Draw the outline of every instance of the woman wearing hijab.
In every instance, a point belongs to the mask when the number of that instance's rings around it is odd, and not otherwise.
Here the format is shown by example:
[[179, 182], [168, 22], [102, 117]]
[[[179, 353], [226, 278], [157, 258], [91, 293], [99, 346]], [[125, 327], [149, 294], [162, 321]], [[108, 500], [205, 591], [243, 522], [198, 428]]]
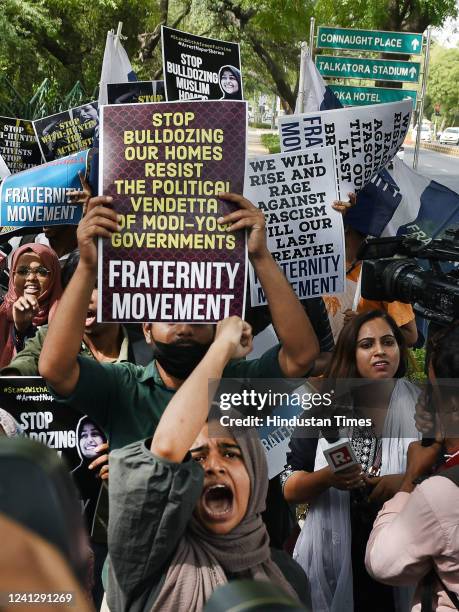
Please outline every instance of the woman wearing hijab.
[[229, 65], [222, 67], [219, 72], [219, 84], [223, 94], [221, 100], [242, 100], [242, 94], [241, 75], [239, 70], [233, 66]]
[[25, 339], [34, 336], [38, 326], [43, 325], [51, 319], [55, 311], [62, 292], [59, 261], [54, 251], [47, 246], [36, 243], [22, 245], [13, 255], [8, 291], [0, 308], [0, 368], [8, 365], [15, 354], [23, 348]]
[[101, 486], [101, 481], [97, 476], [95, 472], [90, 470], [89, 465], [99, 456], [99, 447], [106, 442], [105, 436], [93, 422], [86, 416], [79, 420], [76, 430], [77, 449], [80, 459], [80, 463], [72, 472], [73, 479], [78, 489], [83, 503], [85, 516], [90, 534], [95, 513]]
[[110, 454], [110, 515], [108, 539], [110, 563], [107, 598], [111, 612], [126, 610], [161, 612], [200, 612], [215, 589], [233, 579], [248, 578], [276, 583], [291, 599], [305, 598], [306, 578], [298, 565], [280, 551], [271, 551], [267, 532], [261, 518], [268, 486], [267, 467], [264, 452], [255, 432], [246, 436], [206, 421], [209, 411], [208, 380], [220, 378], [224, 367], [231, 358], [241, 358], [251, 350], [251, 328], [236, 316], [218, 323], [215, 338], [206, 355], [172, 398], [161, 418], [151, 442], [137, 442]]
[[[357, 425], [340, 430], [341, 439], [326, 439], [327, 432], [318, 438], [305, 437], [299, 428], [292, 434], [286, 469], [282, 476], [285, 498], [289, 503], [309, 503], [309, 510], [293, 554], [305, 571], [311, 584], [312, 607], [314, 612], [388, 612], [408, 610], [410, 595], [407, 591], [398, 591], [372, 580], [365, 570], [364, 561], [365, 548], [377, 511], [383, 503], [398, 491], [405, 473], [407, 449], [411, 441], [418, 439], [414, 418], [419, 389], [403, 378], [406, 368], [406, 350], [403, 336], [394, 320], [383, 311], [376, 310], [357, 316], [345, 325], [339, 336], [324, 382], [328, 389], [340, 390], [336, 385], [347, 385], [347, 393], [336, 400], [338, 414], [354, 417], [370, 417], [374, 426]], [[334, 473], [328, 465], [324, 452], [328, 447], [349, 440], [359, 464]], [[371, 386], [353, 383], [352, 379], [372, 380]]]

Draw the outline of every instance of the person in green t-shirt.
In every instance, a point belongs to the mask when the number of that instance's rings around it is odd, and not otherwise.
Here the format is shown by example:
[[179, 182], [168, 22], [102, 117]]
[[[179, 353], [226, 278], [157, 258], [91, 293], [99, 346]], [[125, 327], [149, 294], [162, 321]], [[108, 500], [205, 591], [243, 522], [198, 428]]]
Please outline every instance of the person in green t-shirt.
[[[98, 196], [89, 201], [87, 214], [80, 223], [78, 230], [80, 261], [48, 330], [39, 362], [40, 373], [47, 381], [57, 401], [65, 405], [72, 405], [92, 418], [105, 432], [113, 449], [152, 435], [166, 406], [175, 392], [200, 361], [213, 341], [216, 326], [207, 324], [157, 323], [143, 324], [146, 341], [155, 348], [155, 359], [144, 368], [129, 363], [101, 364], [78, 355], [81, 343], [88, 306], [97, 275], [97, 252], [95, 238], [101, 237], [107, 239], [119, 229], [117, 215], [112, 206], [112, 197]], [[264, 213], [241, 195], [226, 193], [219, 196], [241, 207], [217, 221], [229, 225], [229, 232], [248, 230], [247, 246], [249, 257], [266, 296], [272, 319], [280, 344], [264, 353], [260, 359], [249, 361], [241, 360], [228, 364], [223, 376], [237, 378], [260, 378], [301, 377], [307, 373], [319, 352], [317, 339], [308, 317], [293, 290], [267, 248]]]

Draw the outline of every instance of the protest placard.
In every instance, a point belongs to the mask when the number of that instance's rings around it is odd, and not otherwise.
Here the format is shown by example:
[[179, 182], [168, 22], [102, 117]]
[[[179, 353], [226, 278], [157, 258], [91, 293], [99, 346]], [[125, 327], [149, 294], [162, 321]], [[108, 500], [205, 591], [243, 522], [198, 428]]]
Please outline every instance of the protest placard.
[[0, 226], [13, 227], [38, 227], [54, 225], [78, 224], [82, 214], [82, 207], [78, 204], [72, 204], [69, 197], [69, 192], [76, 189], [82, 189], [78, 172], [85, 173], [87, 167], [88, 151], [83, 151], [6, 177], [0, 185]]
[[97, 476], [97, 470], [89, 470], [88, 465], [96, 458], [95, 447], [106, 441], [105, 435], [94, 423], [80, 413], [70, 408], [63, 409], [55, 403], [54, 399], [49, 393], [46, 383], [42, 377], [0, 377], [0, 407], [10, 413], [20, 425], [24, 435], [53, 449], [65, 459], [74, 481], [79, 491], [88, 527], [92, 524], [102, 481]]
[[405, 139], [409, 127], [412, 108], [411, 100], [403, 100], [398, 102], [366, 106], [357, 108], [353, 107], [313, 112], [292, 116], [282, 116], [279, 120], [281, 151], [290, 152], [313, 147], [334, 146], [339, 198], [346, 199], [349, 192], [357, 193], [393, 158]]
[[45, 161], [51, 161], [92, 147], [94, 139], [98, 136], [98, 102], [96, 101], [34, 121], [33, 127]]
[[161, 27], [162, 38], [163, 68], [167, 100], [171, 101], [192, 99], [211, 100], [243, 100], [243, 93], [239, 44], [225, 41], [198, 36], [163, 26]]
[[0, 153], [10, 172], [15, 173], [31, 168], [42, 163], [42, 157], [33, 127], [32, 121], [21, 119], [5, 117], [0, 117]]
[[4, 178], [10, 174], [10, 171], [2, 157], [0, 153], [0, 181]]
[[148, 104], [131, 104], [127, 113], [124, 105], [102, 106], [99, 192], [113, 197], [115, 209], [121, 216], [121, 232], [113, 234], [110, 242], [99, 241], [99, 318], [104, 321], [161, 321], [214, 322], [231, 315], [243, 316], [245, 295], [246, 257], [244, 232], [228, 233], [225, 226], [218, 223], [216, 219], [235, 210], [235, 205], [218, 199], [217, 194], [230, 191], [242, 194], [244, 178], [246, 142], [246, 102], [224, 102], [199, 102]]
[[[248, 159], [244, 195], [265, 213], [267, 227], [268, 247], [300, 299], [342, 292], [344, 287], [345, 267], [343, 226], [341, 214], [330, 207], [337, 196], [333, 147], [315, 148], [296, 153], [284, 153]], [[265, 305], [267, 301], [258, 279], [250, 265], [251, 295], [252, 306]]]
[[107, 84], [107, 88], [108, 104], [122, 104], [133, 103], [156, 102], [161, 102], [165, 101], [165, 94], [164, 81], [131, 81], [133, 82]]

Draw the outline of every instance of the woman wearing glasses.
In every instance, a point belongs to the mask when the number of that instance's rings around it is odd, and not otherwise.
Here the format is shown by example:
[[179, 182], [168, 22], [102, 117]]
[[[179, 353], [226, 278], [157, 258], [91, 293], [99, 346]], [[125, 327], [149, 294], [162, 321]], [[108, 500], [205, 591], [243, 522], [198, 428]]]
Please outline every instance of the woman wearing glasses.
[[53, 315], [62, 292], [59, 261], [54, 251], [45, 245], [32, 243], [24, 245], [16, 250], [13, 257], [8, 289], [0, 309], [0, 367], [8, 365], [15, 354], [23, 348], [25, 339], [33, 336], [38, 326], [45, 324]]

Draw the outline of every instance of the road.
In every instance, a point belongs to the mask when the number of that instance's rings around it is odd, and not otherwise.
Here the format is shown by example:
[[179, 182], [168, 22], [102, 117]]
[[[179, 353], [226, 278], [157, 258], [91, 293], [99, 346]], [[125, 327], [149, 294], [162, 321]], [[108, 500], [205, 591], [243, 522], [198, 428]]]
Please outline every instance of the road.
[[[431, 179], [433, 179], [459, 193], [459, 157], [456, 157], [421, 148], [419, 154], [417, 172]], [[405, 147], [405, 151], [404, 162], [412, 168], [414, 152], [414, 147]]]

